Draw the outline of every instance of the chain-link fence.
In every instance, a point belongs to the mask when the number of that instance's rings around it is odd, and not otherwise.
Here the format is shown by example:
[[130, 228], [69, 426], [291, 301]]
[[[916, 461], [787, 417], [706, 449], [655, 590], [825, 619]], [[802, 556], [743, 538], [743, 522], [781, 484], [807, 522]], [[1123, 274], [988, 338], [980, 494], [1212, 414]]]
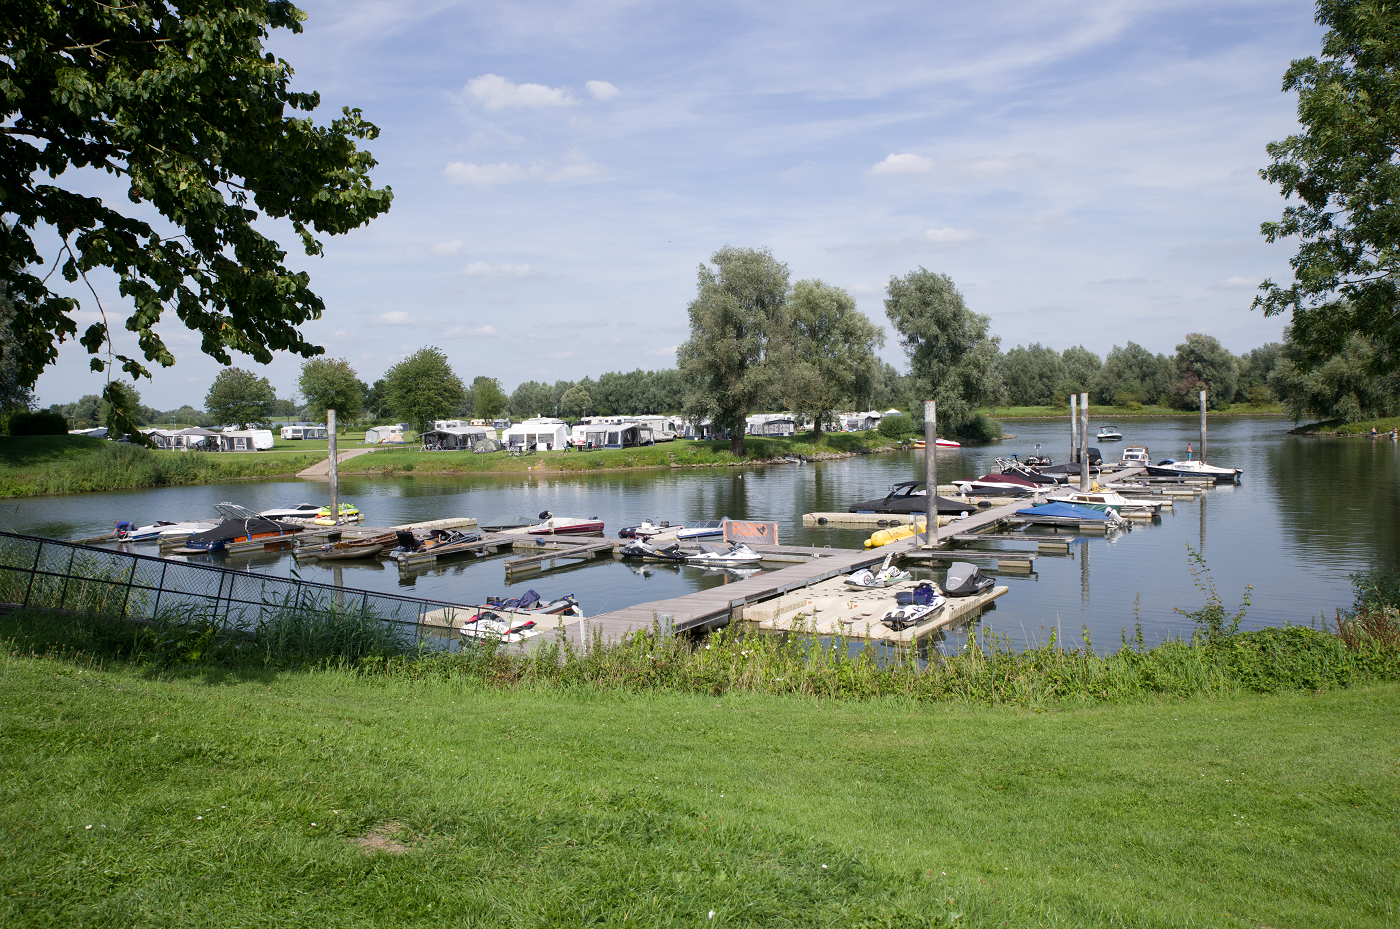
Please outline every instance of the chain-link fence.
[[341, 587], [292, 578], [283, 578], [0, 531], [0, 602], [134, 619], [199, 616], [234, 630], [254, 631], [290, 613], [325, 612], [388, 623], [401, 645], [445, 643], [477, 607]]

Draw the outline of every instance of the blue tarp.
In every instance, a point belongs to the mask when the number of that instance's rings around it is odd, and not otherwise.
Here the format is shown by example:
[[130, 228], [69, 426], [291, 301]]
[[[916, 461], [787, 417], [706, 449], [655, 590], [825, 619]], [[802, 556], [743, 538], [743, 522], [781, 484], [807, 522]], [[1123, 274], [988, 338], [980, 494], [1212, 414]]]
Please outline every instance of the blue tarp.
[[1055, 517], [1107, 521], [1110, 516], [1105, 512], [1087, 507], [1063, 502], [1053, 502], [1038, 506], [1020, 509], [1016, 514], [1037, 517]]

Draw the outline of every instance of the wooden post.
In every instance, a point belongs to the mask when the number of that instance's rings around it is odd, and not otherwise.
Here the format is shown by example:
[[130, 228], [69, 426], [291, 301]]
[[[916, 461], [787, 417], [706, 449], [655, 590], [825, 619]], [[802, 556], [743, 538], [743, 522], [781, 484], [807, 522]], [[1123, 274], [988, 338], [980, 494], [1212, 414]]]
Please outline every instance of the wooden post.
[[334, 409], [327, 409], [328, 438], [330, 510], [334, 524], [339, 525], [338, 474], [336, 424], [336, 414]]
[[1200, 423], [1200, 461], [1205, 464], [1207, 456], [1207, 390], [1199, 390], [1199, 397]]
[[1080, 396], [1081, 430], [1081, 490], [1087, 492], [1090, 486], [1089, 471], [1089, 433], [1088, 392], [1083, 392]]
[[927, 520], [926, 529], [927, 547], [931, 549], [936, 548], [938, 543], [937, 482], [936, 449], [936, 400], [925, 400], [925, 448], [926, 462]]
[[1076, 462], [1079, 453], [1077, 395], [1072, 393], [1070, 397], [1071, 442], [1070, 463]]

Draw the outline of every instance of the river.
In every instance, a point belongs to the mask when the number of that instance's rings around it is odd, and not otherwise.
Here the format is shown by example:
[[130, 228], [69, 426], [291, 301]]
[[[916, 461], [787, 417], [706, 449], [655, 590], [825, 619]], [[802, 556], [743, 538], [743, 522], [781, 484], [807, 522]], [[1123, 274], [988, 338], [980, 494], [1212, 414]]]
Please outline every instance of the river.
[[[1400, 456], [1390, 440], [1294, 437], [1286, 420], [1273, 417], [1212, 419], [1208, 438], [1210, 462], [1245, 469], [1239, 485], [1221, 485], [1164, 513], [1162, 520], [1114, 537], [1076, 543], [1068, 556], [1040, 555], [1033, 574], [1000, 576], [1010, 590], [984, 617], [984, 625], [1020, 643], [1044, 641], [1052, 628], [1072, 644], [1086, 625], [1096, 647], [1110, 647], [1140, 619], [1149, 643], [1192, 630], [1192, 622], [1174, 609], [1196, 610], [1205, 600], [1188, 569], [1188, 544], [1203, 553], [1226, 608], [1237, 608], [1248, 584], [1253, 588], [1244, 627], [1317, 623], [1353, 600], [1349, 572], [1395, 567], [1400, 559]], [[372, 525], [384, 526], [454, 516], [553, 513], [604, 518], [609, 535], [646, 517], [683, 521], [722, 517], [775, 520], [783, 543], [859, 547], [868, 532], [802, 528], [802, 513], [845, 509], [851, 502], [881, 495], [895, 481], [922, 478], [923, 451], [904, 451], [803, 465], [558, 475], [408, 476], [342, 479], [341, 498], [358, 504]], [[575, 593], [588, 615], [727, 583], [726, 576], [688, 567], [642, 566], [599, 560], [506, 582], [500, 558], [464, 560], [411, 575], [377, 563], [343, 564], [344, 585], [466, 603], [479, 602], [487, 595], [534, 588], [547, 597]], [[324, 498], [325, 483], [292, 480], [9, 500], [0, 505], [0, 528], [54, 538], [87, 537], [107, 532], [118, 518], [144, 523], [206, 516], [215, 502], [230, 500], [256, 510]], [[995, 455], [1031, 454], [1037, 441], [1058, 461], [1066, 459], [1069, 444], [1067, 420], [1007, 421], [1012, 438], [987, 447], [938, 450], [940, 484], [992, 470]], [[1118, 420], [1126, 442], [1148, 444], [1154, 458], [1181, 456], [1198, 435], [1194, 419]], [[331, 569], [313, 564], [296, 565], [286, 554], [221, 558], [229, 566], [283, 575], [295, 570], [308, 580], [331, 581]], [[1105, 458], [1117, 458], [1124, 443], [1100, 443]]]

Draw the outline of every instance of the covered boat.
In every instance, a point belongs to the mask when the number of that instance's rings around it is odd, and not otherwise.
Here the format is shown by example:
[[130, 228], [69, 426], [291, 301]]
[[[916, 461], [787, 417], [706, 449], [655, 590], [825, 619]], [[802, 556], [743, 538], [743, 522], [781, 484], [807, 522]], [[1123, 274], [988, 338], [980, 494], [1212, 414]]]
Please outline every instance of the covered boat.
[[984, 592], [994, 586], [994, 579], [983, 574], [977, 566], [967, 562], [955, 562], [949, 567], [943, 587], [944, 594], [951, 597], [962, 597], [973, 596]]
[[557, 517], [548, 511], [543, 511], [539, 517], [543, 522], [531, 526], [526, 529], [528, 534], [544, 536], [549, 535], [575, 535], [602, 536], [604, 529], [604, 522], [597, 517], [584, 518], [576, 517]]
[[1053, 502], [1041, 505], [1017, 509], [1016, 515], [1033, 524], [1076, 527], [1088, 524], [1099, 524], [1109, 526], [1122, 526], [1125, 521], [1110, 509], [1106, 511], [1064, 502]]
[[[885, 496], [855, 503], [848, 507], [849, 513], [908, 514], [927, 514], [927, 493], [925, 481], [906, 481], [893, 484]], [[977, 511], [977, 505], [970, 501], [960, 501], [939, 495], [937, 499], [938, 515], [964, 516]]]
[[973, 480], [955, 481], [961, 492], [968, 495], [1002, 496], [1030, 494], [1042, 489], [1044, 485], [1018, 474], [989, 473]]
[[294, 534], [303, 531], [303, 526], [265, 518], [236, 504], [224, 502], [215, 505], [215, 509], [223, 516], [223, 520], [213, 528], [191, 534], [185, 541], [185, 550], [212, 552], [224, 551], [229, 545], [255, 540], [280, 540], [285, 537], [289, 543]]

